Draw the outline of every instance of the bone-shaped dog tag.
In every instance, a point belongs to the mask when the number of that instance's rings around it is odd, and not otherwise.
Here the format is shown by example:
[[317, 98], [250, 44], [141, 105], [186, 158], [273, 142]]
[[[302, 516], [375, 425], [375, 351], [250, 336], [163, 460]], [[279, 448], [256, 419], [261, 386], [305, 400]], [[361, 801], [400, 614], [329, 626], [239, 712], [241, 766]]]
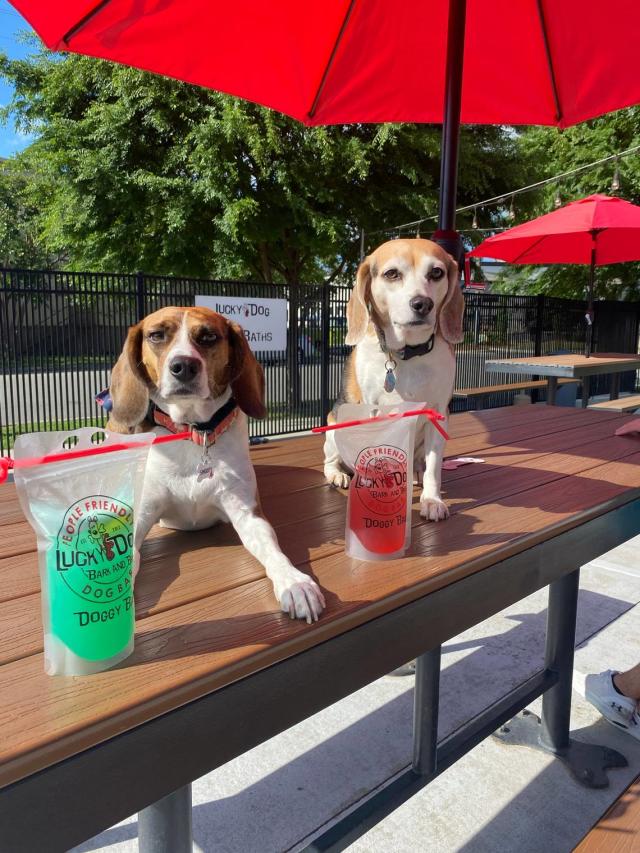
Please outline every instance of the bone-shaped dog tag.
[[196, 468], [197, 478], [197, 482], [200, 482], [205, 479], [211, 478], [213, 474], [213, 470], [210, 464], [199, 462]]
[[202, 457], [196, 468], [197, 478], [197, 482], [201, 482], [201, 481], [212, 477], [213, 473], [213, 469], [209, 453], [209, 447], [207, 443], [207, 439], [206, 434], [203, 434], [203, 450]]

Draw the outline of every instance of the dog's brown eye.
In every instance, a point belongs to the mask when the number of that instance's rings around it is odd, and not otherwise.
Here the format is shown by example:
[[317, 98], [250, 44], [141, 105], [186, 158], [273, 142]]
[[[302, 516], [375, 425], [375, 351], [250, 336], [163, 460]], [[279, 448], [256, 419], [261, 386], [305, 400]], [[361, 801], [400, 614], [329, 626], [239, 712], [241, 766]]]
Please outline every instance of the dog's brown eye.
[[429, 275], [430, 278], [437, 281], [442, 279], [444, 275], [444, 271], [440, 268], [434, 267], [431, 271]]
[[154, 343], [163, 342], [165, 338], [165, 334], [164, 330], [153, 330], [148, 335], [148, 340]]
[[198, 337], [198, 343], [202, 345], [210, 345], [216, 342], [218, 335], [217, 337], [216, 333], [210, 330], [202, 331]]
[[385, 271], [383, 275], [387, 280], [392, 281], [399, 279], [401, 276], [400, 272], [396, 268], [392, 268]]

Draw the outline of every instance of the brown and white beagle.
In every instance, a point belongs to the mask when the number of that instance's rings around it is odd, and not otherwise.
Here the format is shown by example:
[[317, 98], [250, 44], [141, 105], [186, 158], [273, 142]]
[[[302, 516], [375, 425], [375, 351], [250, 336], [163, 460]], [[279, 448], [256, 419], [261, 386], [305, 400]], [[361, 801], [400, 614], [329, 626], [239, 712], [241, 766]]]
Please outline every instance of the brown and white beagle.
[[[389, 405], [401, 401], [420, 401], [446, 415], [453, 390], [455, 374], [454, 344], [461, 341], [464, 300], [459, 284], [458, 265], [446, 251], [433, 242], [425, 239], [397, 239], [382, 244], [361, 263], [347, 309], [348, 329], [346, 343], [354, 346], [346, 365], [342, 392], [336, 406], [343, 402]], [[421, 419], [416, 434], [414, 469], [422, 480], [421, 515], [436, 522], [449, 517], [448, 509], [440, 494], [444, 439], [425, 419]], [[329, 483], [338, 487], [347, 487], [350, 475], [338, 452], [333, 433], [326, 435], [324, 473]], [[335, 411], [329, 414], [329, 423], [335, 422]]]
[[326, 604], [321, 590], [309, 576], [296, 569], [280, 549], [274, 530], [260, 513], [255, 474], [250, 460], [247, 416], [265, 417], [264, 375], [239, 326], [207, 308], [164, 307], [130, 328], [123, 351], [112, 371], [110, 391], [112, 407], [107, 429], [122, 433], [152, 430], [161, 433], [191, 430], [192, 439], [152, 446], [147, 463], [142, 499], [136, 519], [134, 572], [138, 568], [140, 546], [154, 523], [181, 530], [208, 528], [219, 521], [231, 522], [247, 550], [265, 567], [282, 610], [297, 618], [316, 621]]

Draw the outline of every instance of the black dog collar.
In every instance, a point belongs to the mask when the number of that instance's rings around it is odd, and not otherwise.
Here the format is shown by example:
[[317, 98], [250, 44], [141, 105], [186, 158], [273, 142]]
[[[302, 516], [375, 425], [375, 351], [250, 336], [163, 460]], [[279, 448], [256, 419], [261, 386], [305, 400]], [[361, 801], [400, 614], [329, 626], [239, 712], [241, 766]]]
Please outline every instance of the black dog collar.
[[406, 345], [400, 350], [390, 350], [387, 346], [384, 331], [376, 326], [376, 330], [381, 350], [386, 354], [395, 360], [404, 360], [404, 361], [430, 353], [433, 349], [435, 341], [435, 331], [426, 342], [416, 345]]

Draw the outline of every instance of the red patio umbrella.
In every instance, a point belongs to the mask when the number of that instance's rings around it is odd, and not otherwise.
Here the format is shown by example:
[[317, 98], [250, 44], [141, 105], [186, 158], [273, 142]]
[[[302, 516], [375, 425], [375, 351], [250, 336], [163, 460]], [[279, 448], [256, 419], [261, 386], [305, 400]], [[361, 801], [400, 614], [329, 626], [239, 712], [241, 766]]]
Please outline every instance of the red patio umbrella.
[[450, 232], [454, 227], [459, 123], [569, 125], [640, 101], [640, 74], [637, 61], [640, 27], [637, 0], [611, 0], [605, 5], [595, 0], [403, 0], [292, 0], [232, 2], [201, 0], [10, 0], [51, 48], [102, 57], [239, 96], [276, 109], [310, 125], [361, 122], [444, 122], [439, 229]]
[[596, 194], [568, 204], [552, 212], [517, 226], [487, 239], [469, 253], [470, 256], [496, 258], [515, 264], [590, 264], [589, 290], [587, 317], [588, 328], [586, 354], [590, 356], [592, 332], [594, 275], [596, 266], [640, 259], [640, 207], [619, 198]]

